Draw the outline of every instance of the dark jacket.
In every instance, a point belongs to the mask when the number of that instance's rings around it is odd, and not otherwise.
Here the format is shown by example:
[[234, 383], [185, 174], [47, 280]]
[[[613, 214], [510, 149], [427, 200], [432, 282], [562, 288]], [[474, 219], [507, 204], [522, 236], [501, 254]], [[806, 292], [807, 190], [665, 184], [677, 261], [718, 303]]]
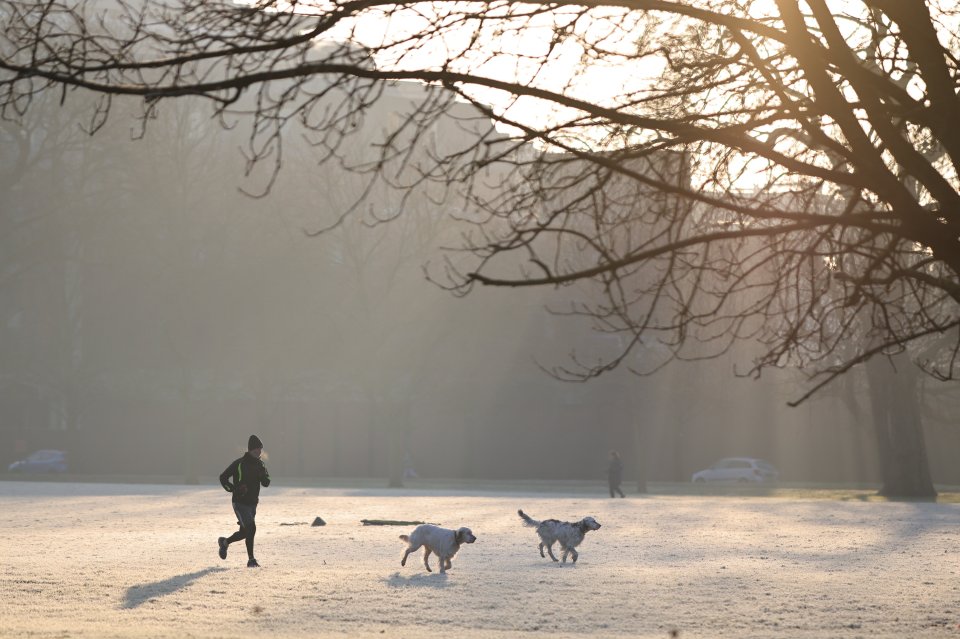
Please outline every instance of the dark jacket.
[[621, 460], [618, 458], [612, 458], [608, 467], [608, 481], [612, 484], [619, 484], [622, 480], [623, 465]]
[[245, 452], [244, 456], [231, 463], [219, 477], [220, 482], [224, 489], [233, 494], [232, 501], [250, 505], [257, 505], [259, 497], [260, 485], [266, 487], [270, 485], [270, 477], [264, 463], [259, 459]]

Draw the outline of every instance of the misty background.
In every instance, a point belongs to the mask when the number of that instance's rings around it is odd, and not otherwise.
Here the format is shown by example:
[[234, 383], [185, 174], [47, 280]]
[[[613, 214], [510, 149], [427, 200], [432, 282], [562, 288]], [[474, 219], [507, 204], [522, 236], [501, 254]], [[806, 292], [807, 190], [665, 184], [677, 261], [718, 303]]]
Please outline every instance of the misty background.
[[[114, 106], [110, 120], [92, 137], [91, 100], [80, 93], [44, 95], [21, 123], [3, 122], [0, 146], [0, 437], [0, 461], [5, 465], [39, 448], [64, 448], [75, 473], [213, 476], [237, 455], [252, 432], [264, 440], [273, 476], [388, 477], [391, 463], [411, 467], [423, 478], [603, 479], [609, 449], [623, 453], [626, 479], [682, 481], [722, 456], [761, 456], [778, 467], [784, 481], [869, 482], [879, 479], [865, 375], [855, 370], [796, 409], [786, 405], [806, 388], [802, 371], [786, 370], [751, 381], [734, 375], [750, 366], [750, 345], [742, 345], [717, 360], [673, 364], [651, 377], [638, 377], [620, 369], [588, 383], [559, 382], [541, 369], [617, 351], [616, 337], [593, 331], [588, 320], [554, 314], [591, 291], [580, 288], [477, 289], [460, 299], [427, 280], [452, 259], [472, 212], [453, 190], [418, 189], [407, 196], [348, 169], [422, 98], [419, 84], [388, 85], [383, 96], [358, 123], [352, 158], [320, 163], [326, 151], [292, 122], [283, 137], [282, 165], [274, 183], [271, 161], [249, 167], [241, 150], [250, 129], [242, 114], [222, 123], [209, 117], [209, 105], [187, 99], [163, 102], [144, 128], [139, 104]], [[954, 424], [955, 389], [915, 376], [934, 481], [960, 484], [955, 461], [960, 439]], [[430, 145], [447, 151], [493, 125], [465, 103], [424, 133]], [[492, 190], [511, 179], [493, 169], [487, 177]], [[366, 193], [359, 210], [340, 219]]]

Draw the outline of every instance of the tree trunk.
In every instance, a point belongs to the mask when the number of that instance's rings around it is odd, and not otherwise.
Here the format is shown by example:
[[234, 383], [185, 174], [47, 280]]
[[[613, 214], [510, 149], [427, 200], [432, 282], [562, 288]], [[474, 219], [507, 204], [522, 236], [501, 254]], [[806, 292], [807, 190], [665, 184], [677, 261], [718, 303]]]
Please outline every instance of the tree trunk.
[[196, 439], [193, 426], [193, 419], [195, 411], [191, 410], [191, 392], [187, 382], [183, 382], [180, 389], [181, 421], [183, 440], [183, 474], [184, 484], [195, 485], [199, 483], [195, 453]]
[[367, 431], [368, 435], [367, 444], [367, 466], [366, 477], [378, 477], [377, 468], [377, 445], [379, 429], [380, 410], [379, 401], [374, 398], [369, 403], [371, 413], [367, 425]]
[[198, 473], [196, 468], [195, 439], [193, 428], [189, 420], [184, 420], [183, 424], [184, 446], [183, 473], [184, 479], [184, 483], [190, 485], [195, 485], [199, 483]]
[[648, 493], [647, 486], [647, 426], [640, 417], [635, 416], [633, 432], [634, 436], [634, 463], [636, 467], [637, 487], [637, 493], [644, 494]]
[[388, 469], [388, 487], [393, 488], [402, 488], [404, 484], [404, 461], [408, 428], [409, 405], [405, 402], [398, 404], [392, 404], [394, 410], [388, 423], [386, 414], [382, 415], [384, 427], [387, 431], [388, 443], [387, 457]]
[[934, 498], [937, 494], [932, 481], [926, 450], [920, 409], [916, 386], [916, 371], [905, 356], [893, 358], [874, 357], [867, 362], [867, 367], [874, 427], [878, 448], [882, 484], [879, 494], [889, 497], [920, 498]]

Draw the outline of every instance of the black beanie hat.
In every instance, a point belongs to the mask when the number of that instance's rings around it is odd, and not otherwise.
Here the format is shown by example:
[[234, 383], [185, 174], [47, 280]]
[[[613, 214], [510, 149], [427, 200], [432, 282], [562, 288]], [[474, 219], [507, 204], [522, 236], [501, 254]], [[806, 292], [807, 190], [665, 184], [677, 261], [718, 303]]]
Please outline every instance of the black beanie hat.
[[263, 445], [260, 439], [255, 435], [251, 435], [248, 441], [248, 450], [251, 450], [259, 448], [263, 448]]

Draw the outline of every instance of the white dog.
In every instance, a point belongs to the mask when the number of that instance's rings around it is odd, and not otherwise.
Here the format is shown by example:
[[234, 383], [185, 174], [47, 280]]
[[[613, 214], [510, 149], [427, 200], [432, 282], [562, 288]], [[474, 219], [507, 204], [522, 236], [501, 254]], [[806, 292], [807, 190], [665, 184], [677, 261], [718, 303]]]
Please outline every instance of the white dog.
[[544, 551], [545, 546], [553, 562], [558, 562], [552, 551], [552, 547], [555, 542], [559, 542], [563, 551], [562, 560], [566, 562], [568, 554], [572, 555], [573, 564], [578, 560], [578, 554], [575, 549], [583, 540], [587, 531], [597, 530], [602, 526], [592, 517], [586, 517], [577, 522], [563, 522], [553, 519], [538, 521], [532, 519], [521, 510], [517, 510], [519, 515], [527, 526], [535, 527], [541, 541], [539, 548], [541, 556], [545, 558]]
[[451, 568], [451, 561], [463, 543], [473, 543], [477, 540], [469, 528], [463, 527], [456, 530], [451, 530], [428, 524], [423, 524], [414, 529], [410, 535], [399, 535], [400, 539], [408, 544], [400, 564], [404, 566], [409, 555], [424, 546], [423, 564], [428, 572], [432, 572], [428, 560], [431, 552], [438, 556], [440, 564], [440, 573], [445, 573], [446, 569]]

